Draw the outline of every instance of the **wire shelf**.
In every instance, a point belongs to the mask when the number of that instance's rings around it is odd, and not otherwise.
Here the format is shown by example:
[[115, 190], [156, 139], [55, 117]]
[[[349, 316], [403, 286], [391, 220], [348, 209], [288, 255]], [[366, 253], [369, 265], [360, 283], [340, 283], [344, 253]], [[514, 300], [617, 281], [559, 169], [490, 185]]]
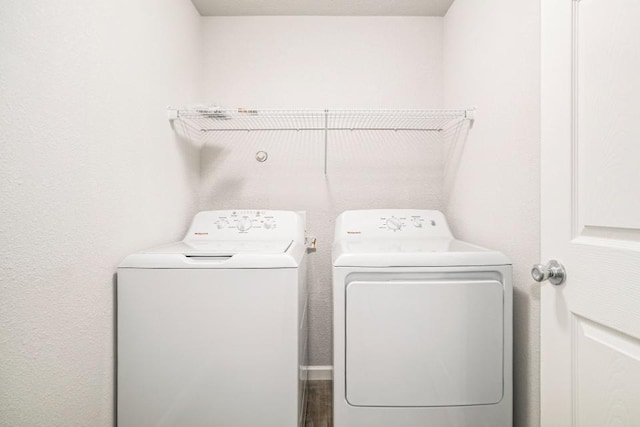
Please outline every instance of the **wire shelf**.
[[434, 132], [441, 133], [443, 141], [450, 139], [452, 134], [456, 138], [461, 124], [466, 121], [473, 122], [475, 109], [433, 109], [417, 110], [387, 109], [377, 110], [355, 109], [347, 110], [325, 109], [226, 109], [215, 107], [195, 107], [182, 109], [168, 108], [169, 120], [181, 123], [184, 130], [192, 138], [203, 137], [209, 133], [224, 132], [296, 131], [315, 131], [324, 133], [325, 155], [325, 175], [327, 171], [327, 143], [330, 132], [349, 131], [379, 131], [403, 133], [410, 132]]
[[170, 118], [179, 120], [192, 131], [203, 132], [228, 131], [262, 131], [275, 130], [310, 131], [363, 130], [398, 131], [442, 131], [464, 119], [472, 118], [473, 110], [268, 110], [246, 109], [194, 108], [190, 109], [169, 109]]

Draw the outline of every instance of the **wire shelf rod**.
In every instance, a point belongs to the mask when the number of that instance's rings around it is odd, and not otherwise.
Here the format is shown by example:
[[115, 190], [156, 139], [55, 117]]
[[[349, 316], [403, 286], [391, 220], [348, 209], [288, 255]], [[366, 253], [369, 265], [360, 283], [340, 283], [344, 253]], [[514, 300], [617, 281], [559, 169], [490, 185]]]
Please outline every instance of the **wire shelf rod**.
[[265, 131], [323, 131], [327, 130], [330, 131], [404, 131], [427, 132], [442, 132], [443, 128], [380, 128], [376, 127], [368, 128], [363, 128], [359, 127], [353, 128], [342, 127], [338, 128], [327, 128], [321, 127], [313, 128], [309, 127], [303, 128], [282, 128], [270, 127], [268, 128], [232, 128], [200, 129], [199, 132], [242, 132]]

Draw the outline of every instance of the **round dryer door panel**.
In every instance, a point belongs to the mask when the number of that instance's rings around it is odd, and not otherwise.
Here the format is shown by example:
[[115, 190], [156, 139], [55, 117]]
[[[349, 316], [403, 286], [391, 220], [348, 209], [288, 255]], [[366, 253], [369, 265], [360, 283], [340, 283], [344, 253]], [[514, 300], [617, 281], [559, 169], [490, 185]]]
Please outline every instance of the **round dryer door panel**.
[[503, 354], [504, 328], [503, 285], [495, 280], [461, 281], [426, 281], [355, 281], [348, 284], [346, 290], [346, 400], [353, 406], [419, 407], [497, 404], [503, 397]]

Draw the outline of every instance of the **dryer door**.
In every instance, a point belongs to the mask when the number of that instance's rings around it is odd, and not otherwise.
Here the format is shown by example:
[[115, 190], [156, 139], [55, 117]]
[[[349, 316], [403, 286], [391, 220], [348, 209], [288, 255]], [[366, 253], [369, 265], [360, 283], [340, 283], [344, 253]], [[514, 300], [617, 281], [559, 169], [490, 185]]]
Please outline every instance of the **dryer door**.
[[504, 328], [503, 285], [495, 280], [464, 281], [460, 280], [425, 280], [421, 281], [354, 281], [348, 284], [346, 291], [346, 399], [352, 406], [415, 406], [419, 407], [494, 404], [499, 402], [503, 395], [503, 344]]

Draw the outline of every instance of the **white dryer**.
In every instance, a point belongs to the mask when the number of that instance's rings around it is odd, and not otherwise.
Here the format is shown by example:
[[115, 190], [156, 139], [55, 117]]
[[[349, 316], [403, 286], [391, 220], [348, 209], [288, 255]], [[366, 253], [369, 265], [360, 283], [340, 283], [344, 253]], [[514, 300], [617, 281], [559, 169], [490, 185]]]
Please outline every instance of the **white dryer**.
[[419, 210], [366, 210], [344, 212], [337, 218], [333, 255], [334, 345], [334, 426], [339, 427], [428, 426], [449, 427], [510, 427], [512, 423], [512, 290], [510, 261], [503, 254], [457, 240], [452, 235], [443, 215], [439, 211]]
[[167, 426], [244, 426], [260, 425], [278, 427], [302, 425], [304, 409], [305, 376], [301, 366], [305, 365], [307, 341], [306, 306], [307, 298], [303, 215], [295, 212], [259, 210], [203, 211], [196, 215], [183, 241], [129, 256], [118, 267], [117, 306], [117, 423], [120, 427], [160, 425]]

